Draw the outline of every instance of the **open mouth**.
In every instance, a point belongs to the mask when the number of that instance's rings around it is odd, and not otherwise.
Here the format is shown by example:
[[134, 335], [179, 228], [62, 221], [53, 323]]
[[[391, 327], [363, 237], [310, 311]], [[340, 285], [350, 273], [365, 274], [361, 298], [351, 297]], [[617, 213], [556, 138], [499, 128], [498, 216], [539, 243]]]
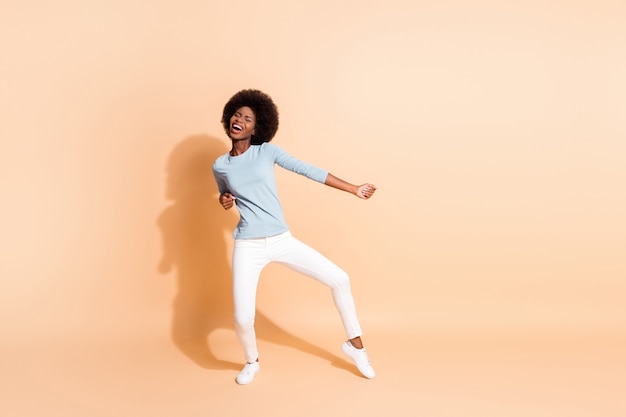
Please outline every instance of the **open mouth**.
[[244, 129], [242, 127], [236, 124], [233, 124], [231, 127], [232, 130], [236, 132], [240, 132]]

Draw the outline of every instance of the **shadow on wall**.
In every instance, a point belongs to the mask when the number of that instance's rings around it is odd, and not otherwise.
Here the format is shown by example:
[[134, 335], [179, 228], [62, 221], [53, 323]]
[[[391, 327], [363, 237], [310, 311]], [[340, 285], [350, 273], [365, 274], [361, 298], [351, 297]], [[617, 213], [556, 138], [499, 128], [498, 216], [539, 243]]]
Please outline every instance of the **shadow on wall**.
[[211, 172], [213, 160], [228, 150], [219, 140], [202, 135], [185, 138], [171, 152], [167, 165], [166, 197], [173, 202], [159, 216], [158, 225], [161, 230], [163, 252], [159, 266], [159, 273], [168, 273], [175, 267], [177, 282], [177, 293], [174, 300], [171, 333], [174, 344], [186, 355], [200, 366], [215, 369], [237, 369], [240, 365], [219, 360], [208, 346], [208, 335], [215, 329], [232, 327], [232, 304], [229, 277], [230, 273], [224, 239], [223, 210], [216, 201], [218, 192]]
[[[196, 135], [185, 138], [172, 150], [167, 165], [166, 198], [172, 202], [159, 216], [157, 222], [161, 231], [163, 252], [158, 269], [164, 275], [175, 269], [177, 280], [177, 293], [174, 300], [171, 333], [172, 340], [179, 350], [201, 367], [209, 369], [241, 369], [241, 364], [219, 359], [208, 342], [209, 336], [216, 329], [226, 329], [234, 331], [230, 265], [224, 237], [232, 233], [229, 217], [217, 201], [218, 191], [212, 173], [212, 165], [215, 159], [229, 150], [221, 140], [205, 135]], [[270, 342], [294, 348], [329, 361], [336, 367], [355, 372], [346, 361], [314, 345], [283, 330], [257, 310], [256, 321], [257, 336]]]

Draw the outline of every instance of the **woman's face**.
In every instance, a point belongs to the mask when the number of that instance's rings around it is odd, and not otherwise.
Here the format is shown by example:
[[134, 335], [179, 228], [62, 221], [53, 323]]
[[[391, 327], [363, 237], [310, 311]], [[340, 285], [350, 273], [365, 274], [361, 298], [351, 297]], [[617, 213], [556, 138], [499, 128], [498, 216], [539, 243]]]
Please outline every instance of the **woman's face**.
[[243, 140], [248, 139], [255, 133], [256, 119], [255, 115], [251, 108], [244, 106], [236, 111], [230, 119], [230, 124], [229, 135], [232, 140]]

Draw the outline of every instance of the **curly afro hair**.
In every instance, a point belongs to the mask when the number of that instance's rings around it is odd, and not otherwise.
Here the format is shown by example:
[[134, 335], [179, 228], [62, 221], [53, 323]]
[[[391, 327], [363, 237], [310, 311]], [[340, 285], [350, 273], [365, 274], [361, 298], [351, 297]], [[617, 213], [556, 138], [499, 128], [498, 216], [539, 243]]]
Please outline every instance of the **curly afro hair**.
[[227, 134], [230, 132], [230, 119], [237, 110], [244, 106], [250, 107], [254, 113], [256, 118], [255, 135], [252, 136], [252, 144], [257, 145], [271, 141], [278, 130], [279, 120], [279, 114], [276, 106], [270, 96], [258, 90], [252, 89], [246, 89], [240, 91], [230, 98], [224, 107], [221, 122]]

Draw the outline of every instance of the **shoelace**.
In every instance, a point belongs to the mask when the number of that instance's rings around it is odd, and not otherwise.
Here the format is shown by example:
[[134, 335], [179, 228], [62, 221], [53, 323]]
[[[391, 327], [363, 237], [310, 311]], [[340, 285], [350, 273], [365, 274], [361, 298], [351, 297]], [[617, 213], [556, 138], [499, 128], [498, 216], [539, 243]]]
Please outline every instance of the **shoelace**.
[[371, 366], [367, 353], [358, 349], [355, 349], [356, 353], [356, 354], [358, 357], [359, 362], [364, 362], [362, 363], [368, 366]]
[[252, 373], [252, 369], [254, 364], [250, 363], [246, 363], [243, 370], [242, 369], [242, 373], [244, 373], [248, 375]]

